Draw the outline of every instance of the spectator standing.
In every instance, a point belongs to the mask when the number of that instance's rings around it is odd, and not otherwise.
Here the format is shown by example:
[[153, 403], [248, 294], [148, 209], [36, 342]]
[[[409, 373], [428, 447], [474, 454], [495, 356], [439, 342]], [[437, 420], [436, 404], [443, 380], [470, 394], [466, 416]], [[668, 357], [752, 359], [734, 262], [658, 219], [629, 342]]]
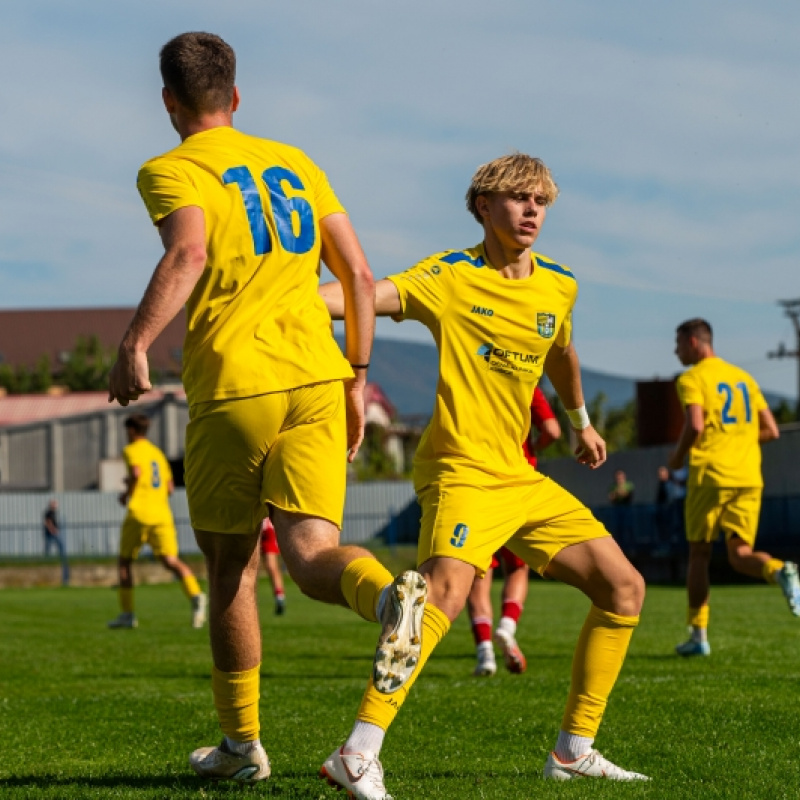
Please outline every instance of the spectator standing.
[[44, 556], [48, 557], [53, 546], [57, 549], [62, 567], [62, 586], [69, 586], [70, 573], [62, 527], [59, 522], [58, 513], [58, 503], [56, 499], [51, 499], [48, 504], [43, 516], [44, 552]]

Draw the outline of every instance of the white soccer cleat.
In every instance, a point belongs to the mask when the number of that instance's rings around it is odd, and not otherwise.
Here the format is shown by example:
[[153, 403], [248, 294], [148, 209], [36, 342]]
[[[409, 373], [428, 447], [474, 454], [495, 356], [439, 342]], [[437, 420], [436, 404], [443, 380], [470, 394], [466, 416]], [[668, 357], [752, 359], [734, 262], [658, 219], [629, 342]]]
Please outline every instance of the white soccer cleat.
[[684, 657], [701, 656], [709, 656], [711, 652], [709, 641], [697, 641], [690, 638], [686, 641], [676, 646], [675, 650], [677, 654]]
[[383, 768], [377, 756], [368, 752], [364, 753], [344, 754], [342, 748], [337, 748], [323, 764], [320, 770], [319, 777], [326, 780], [332, 786], [345, 789], [349, 797], [359, 800], [393, 800], [392, 796], [388, 794], [383, 782]]
[[108, 622], [108, 628], [113, 629], [130, 629], [138, 627], [138, 621], [132, 612], [121, 612], [115, 619]]
[[195, 772], [202, 777], [212, 780], [232, 780], [242, 783], [254, 783], [266, 779], [270, 776], [271, 770], [269, 759], [263, 747], [260, 743], [253, 747], [245, 756], [229, 752], [224, 740], [219, 747], [208, 747], [200, 748], [192, 752], [189, 758], [190, 765]]
[[427, 593], [427, 585], [423, 577], [415, 571], [407, 571], [396, 577], [389, 588], [381, 615], [382, 632], [379, 638], [373, 665], [373, 681], [376, 689], [383, 694], [392, 693], [404, 685], [413, 672], [420, 659], [422, 635], [422, 623]]
[[527, 667], [526, 659], [516, 642], [515, 637], [502, 628], [497, 628], [494, 633], [494, 642], [501, 650], [507, 670], [514, 674], [520, 674], [525, 672]]
[[494, 675], [497, 670], [497, 666], [493, 649], [491, 642], [483, 642], [477, 646], [477, 662], [472, 675], [479, 677], [489, 677]]
[[561, 780], [562, 781], [588, 777], [599, 778], [621, 781], [649, 781], [650, 778], [642, 774], [620, 768], [601, 755], [597, 750], [592, 749], [589, 753], [574, 760], [567, 762], [560, 761], [554, 752], [550, 752], [544, 768], [543, 777], [547, 779]]
[[791, 613], [796, 616], [800, 616], [800, 581], [798, 578], [798, 569], [797, 564], [787, 561], [780, 570], [775, 573], [776, 581], [781, 588], [789, 606]]
[[206, 621], [207, 615], [207, 596], [205, 593], [201, 593], [192, 598], [192, 627], [196, 629], [202, 628]]

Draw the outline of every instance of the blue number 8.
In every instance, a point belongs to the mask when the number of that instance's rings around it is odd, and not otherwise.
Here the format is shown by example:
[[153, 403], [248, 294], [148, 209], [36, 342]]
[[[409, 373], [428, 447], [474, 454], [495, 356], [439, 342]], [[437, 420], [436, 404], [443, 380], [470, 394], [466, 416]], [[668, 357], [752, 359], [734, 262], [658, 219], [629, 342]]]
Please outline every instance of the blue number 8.
[[[291, 188], [303, 191], [305, 187], [299, 177], [288, 169], [277, 166], [265, 169], [261, 176], [269, 191], [274, 219], [281, 245], [288, 253], [301, 254], [308, 252], [315, 242], [313, 209], [307, 200], [298, 196], [288, 199], [281, 182], [287, 182]], [[222, 176], [224, 185], [235, 183], [239, 188], [247, 215], [253, 241], [255, 255], [264, 255], [272, 250], [272, 244], [262, 203], [256, 184], [247, 166], [229, 168]], [[299, 221], [299, 233], [295, 236], [293, 224], [294, 213]]]

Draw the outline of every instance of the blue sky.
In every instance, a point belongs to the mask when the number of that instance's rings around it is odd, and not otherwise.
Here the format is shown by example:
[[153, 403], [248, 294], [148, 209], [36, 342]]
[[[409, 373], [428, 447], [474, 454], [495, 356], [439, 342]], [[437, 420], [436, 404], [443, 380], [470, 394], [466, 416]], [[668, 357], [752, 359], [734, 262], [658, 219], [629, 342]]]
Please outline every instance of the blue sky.
[[[671, 376], [681, 368], [673, 354], [674, 327], [689, 316], [705, 316], [715, 328], [717, 352], [747, 368], [766, 389], [796, 396], [797, 362], [766, 358], [782, 342], [794, 347], [794, 330], [776, 300], [800, 297], [800, 111], [796, 87], [800, 66], [800, 5], [766, 0], [760, 3], [716, 0], [666, 3], [516, 0], [380, 3], [370, 0], [306, 0], [279, 4], [264, 0], [139, 0], [131, 4], [49, 0], [4, 4], [0, 40], [4, 123], [0, 128], [0, 309], [136, 305], [161, 250], [134, 186], [140, 163], [178, 143], [161, 106], [157, 54], [165, 40], [184, 30], [210, 30], [224, 36], [237, 50], [242, 105], [234, 120], [241, 129], [301, 146], [322, 166], [348, 209], [377, 277], [400, 271], [431, 252], [476, 244], [481, 232], [463, 207], [463, 195], [476, 165], [515, 149], [539, 156], [549, 164], [561, 189], [536, 248], [573, 269], [580, 283], [575, 339], [582, 362], [593, 369], [635, 377]], [[429, 333], [413, 323], [380, 322], [378, 335], [429, 341]]]

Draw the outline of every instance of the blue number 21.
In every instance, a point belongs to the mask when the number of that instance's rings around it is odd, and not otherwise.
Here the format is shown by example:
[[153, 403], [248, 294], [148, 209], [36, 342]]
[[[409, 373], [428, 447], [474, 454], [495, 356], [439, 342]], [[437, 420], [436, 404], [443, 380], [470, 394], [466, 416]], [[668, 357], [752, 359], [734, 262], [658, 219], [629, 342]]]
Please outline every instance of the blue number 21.
[[[722, 382], [718, 384], [717, 391], [725, 396], [725, 400], [722, 412], [722, 420], [723, 424], [735, 424], [738, 418], [730, 412], [733, 400], [733, 388], [728, 384]], [[751, 407], [748, 389], [745, 382], [740, 382], [735, 385], [742, 394], [745, 410], [745, 420], [748, 424], [751, 420]]]
[[[301, 197], [288, 198], [281, 183], [285, 181], [294, 190], [305, 190], [304, 185], [296, 174], [282, 167], [276, 166], [265, 170], [261, 176], [269, 192], [276, 227], [282, 248], [290, 253], [303, 254], [311, 249], [315, 240], [313, 210], [307, 200]], [[222, 176], [225, 185], [234, 183], [239, 187], [247, 215], [254, 245], [255, 255], [263, 255], [272, 251], [272, 243], [260, 195], [252, 174], [245, 165], [228, 169]], [[299, 233], [295, 236], [292, 218], [293, 212], [297, 214], [299, 221]]]

